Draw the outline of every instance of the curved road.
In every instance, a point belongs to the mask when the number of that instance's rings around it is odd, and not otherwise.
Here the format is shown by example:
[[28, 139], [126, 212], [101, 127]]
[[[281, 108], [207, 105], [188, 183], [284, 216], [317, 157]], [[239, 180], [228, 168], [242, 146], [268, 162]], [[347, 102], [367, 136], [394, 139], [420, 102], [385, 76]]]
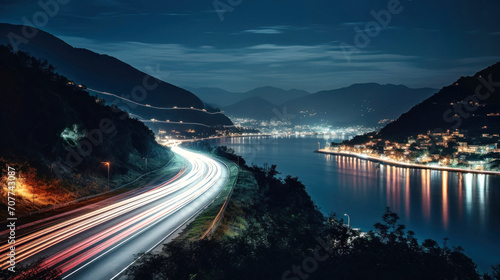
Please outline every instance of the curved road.
[[[41, 257], [47, 257], [42, 264], [62, 270], [63, 279], [118, 279], [134, 261], [134, 257], [141, 252], [148, 252], [160, 246], [171, 235], [214, 200], [227, 182], [229, 170], [223, 163], [204, 155], [173, 147], [172, 150], [185, 162], [184, 166], [178, 174], [167, 181], [140, 191], [135, 191], [106, 200], [106, 204], [83, 207], [92, 211], [82, 211], [76, 215], [62, 215], [56, 219], [31, 228], [19, 229], [16, 244], [16, 262], [29, 262]], [[1, 268], [5, 269], [7, 265], [6, 255], [10, 247], [4, 244], [0, 249]]]

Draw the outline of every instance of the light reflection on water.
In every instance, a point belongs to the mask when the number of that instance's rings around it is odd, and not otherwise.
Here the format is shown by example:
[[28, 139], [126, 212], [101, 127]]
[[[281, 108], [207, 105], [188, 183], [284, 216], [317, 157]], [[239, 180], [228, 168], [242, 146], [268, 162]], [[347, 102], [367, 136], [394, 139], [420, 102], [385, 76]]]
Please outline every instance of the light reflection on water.
[[[478, 218], [478, 225], [482, 228], [486, 228], [486, 211], [489, 201], [487, 175], [479, 174], [465, 174], [443, 171], [403, 168], [370, 162], [365, 160], [352, 157], [325, 155], [326, 162], [335, 161], [336, 165], [326, 164], [332, 168], [338, 168], [338, 178], [336, 186], [345, 191], [355, 193], [363, 202], [367, 199], [376, 199], [386, 202], [393, 210], [409, 219], [411, 214], [422, 217], [426, 223], [431, 223], [435, 215], [439, 214], [444, 229], [448, 228], [450, 221], [450, 211], [454, 214], [454, 219], [463, 220], [463, 211], [464, 205], [467, 219]], [[449, 199], [457, 199], [456, 203], [450, 204]], [[377, 180], [376, 186], [372, 183]]]
[[489, 266], [500, 262], [500, 176], [473, 174], [395, 167], [351, 157], [319, 154], [313, 152], [318, 146], [318, 140], [323, 147], [329, 140], [325, 138], [301, 137], [288, 137], [284, 138], [234, 138], [217, 140], [216, 144], [232, 147], [238, 154], [242, 154], [249, 164], [253, 162], [259, 165], [266, 163], [278, 165], [278, 170], [284, 175], [298, 176], [306, 186], [308, 192], [325, 215], [334, 212], [339, 214], [348, 213], [351, 218], [351, 224], [364, 230], [373, 229], [373, 224], [379, 221], [387, 205], [401, 217], [401, 223], [406, 225], [407, 229], [415, 231], [419, 239], [431, 238], [441, 243], [444, 237], [449, 237], [449, 246], [462, 246], [478, 265], [481, 271], [489, 271]]
[[445, 229], [447, 229], [449, 220], [449, 216], [448, 207], [449, 207], [448, 202], [448, 173], [449, 172], [446, 171], [442, 172], [442, 203], [443, 221], [443, 225]]

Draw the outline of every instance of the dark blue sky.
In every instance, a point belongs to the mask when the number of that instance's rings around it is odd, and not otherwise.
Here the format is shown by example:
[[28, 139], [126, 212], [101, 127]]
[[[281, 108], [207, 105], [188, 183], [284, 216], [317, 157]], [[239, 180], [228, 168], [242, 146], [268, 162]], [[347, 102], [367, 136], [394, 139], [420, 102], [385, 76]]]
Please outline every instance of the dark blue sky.
[[[500, 4], [498, 0], [456, 1], [446, 0], [430, 1], [388, 0], [217, 0], [224, 4], [216, 9], [213, 0], [172, 0], [131, 1], [122, 0], [88, 1], [71, 0], [61, 8], [42, 29], [59, 37], [72, 45], [111, 55], [176, 85], [191, 87], [214, 86], [233, 91], [244, 91], [260, 86], [270, 85], [287, 89], [296, 88], [312, 91], [337, 88], [355, 83], [370, 82], [403, 84], [413, 87], [443, 87], [463, 75], [470, 75], [500, 60]], [[37, 1], [3, 0], [0, 6], [0, 17], [3, 22], [21, 24], [23, 16], [31, 20], [36, 12], [42, 10]], [[387, 26], [380, 29], [366, 24], [374, 20], [373, 12], [381, 12], [385, 15], [392, 11], [391, 18], [383, 17]]]

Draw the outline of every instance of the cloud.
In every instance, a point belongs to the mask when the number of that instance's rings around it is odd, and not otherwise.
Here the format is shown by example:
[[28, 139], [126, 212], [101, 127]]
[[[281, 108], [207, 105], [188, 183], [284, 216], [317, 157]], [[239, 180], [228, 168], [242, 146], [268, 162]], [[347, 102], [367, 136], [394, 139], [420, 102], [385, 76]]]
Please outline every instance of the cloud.
[[[105, 20], [113, 18], [126, 17], [148, 17], [156, 14], [151, 13], [130, 13], [110, 12], [101, 12], [97, 14], [90, 16], [84, 16], [73, 13], [66, 13], [62, 15], [68, 17], [87, 19], [94, 20]], [[184, 14], [169, 14], [163, 13], [159, 15], [174, 16], [180, 16]]]
[[160, 15], [175, 16], [188, 16], [191, 14], [183, 13], [163, 13]]
[[[162, 70], [169, 72], [168, 82], [179, 85], [198, 86], [217, 86], [236, 91], [248, 90], [257, 84], [285, 87], [289, 86], [311, 90], [330, 89], [359, 82], [399, 82], [398, 77], [406, 75], [406, 81], [420, 76], [426, 77], [433, 73], [425, 69], [419, 69], [415, 64], [419, 61], [419, 57], [385, 53], [381, 52], [363, 52], [352, 57], [351, 63], [346, 61], [342, 48], [337, 43], [313, 45], [288, 45], [266, 44], [252, 45], [240, 48], [222, 48], [204, 45], [198, 46], [190, 46], [179, 44], [155, 44], [139, 42], [107, 42], [92, 40], [86, 38], [61, 36], [62, 39], [75, 46], [89, 49], [99, 53], [111, 55], [130, 64], [143, 71], [148, 67], [160, 65]], [[332, 77], [342, 77], [342, 79], [332, 79]]]
[[423, 32], [430, 32], [434, 33], [435, 32], [439, 32], [439, 30], [437, 29], [424, 28], [420, 27], [417, 27], [413, 28], [413, 30]]
[[385, 26], [387, 27], [382, 27], [376, 28], [379, 30], [375, 30], [372, 28], [370, 28], [358, 29], [359, 30], [353, 29], [356, 33], [365, 33], [370, 34], [374, 32], [378, 33], [379, 32], [387, 30], [403, 30], [404, 28], [396, 26]]
[[180, 44], [158, 44], [138, 42], [106, 42], [77, 37], [60, 37], [74, 46], [89, 49], [99, 53], [111, 55], [143, 71], [149, 67], [160, 65], [161, 70], [169, 72], [168, 82], [181, 86], [198, 87], [213, 86], [236, 92], [248, 90], [255, 87], [269, 85], [284, 88], [299, 88], [311, 91], [316, 91], [341, 87], [357, 83], [373, 82], [403, 84], [412, 87], [421, 87], [426, 86], [439, 88], [455, 81], [457, 77], [474, 74], [482, 65], [487, 66], [496, 61], [499, 57], [472, 57], [454, 61], [453, 63], [443, 62], [440, 67], [432, 67], [421, 62], [422, 58], [418, 56], [404, 55], [379, 51], [364, 51], [351, 57], [350, 64], [345, 58], [343, 51], [338, 42], [314, 45], [294, 45], [260, 44], [237, 48], [223, 48], [208, 45], [192, 46]]
[[[367, 29], [367, 22], [344, 22], [343, 21], [337, 29], [338, 30], [352, 30], [356, 32], [373, 32], [373, 30]], [[380, 30], [401, 30], [406, 28], [400, 26], [388, 25], [390, 26], [380, 27]], [[358, 29], [360, 30], [355, 30]]]
[[305, 28], [291, 27], [293, 26], [283, 25], [276, 25], [274, 26], [263, 26], [256, 29], [253, 29], [245, 30], [241, 33], [265, 34], [281, 34], [288, 30], [302, 30]]
[[282, 30], [274, 29], [249, 29], [251, 30], [246, 30], [242, 32], [246, 33], [263, 34], [280, 34], [284, 32]]
[[340, 24], [343, 26], [352, 26], [363, 25], [366, 23], [364, 22], [344, 22]]
[[126, 2], [118, 0], [89, 0], [85, 1], [87, 2], [86, 4], [90, 6], [97, 7], [101, 6], [102, 7], [112, 7], [121, 6], [125, 4]]

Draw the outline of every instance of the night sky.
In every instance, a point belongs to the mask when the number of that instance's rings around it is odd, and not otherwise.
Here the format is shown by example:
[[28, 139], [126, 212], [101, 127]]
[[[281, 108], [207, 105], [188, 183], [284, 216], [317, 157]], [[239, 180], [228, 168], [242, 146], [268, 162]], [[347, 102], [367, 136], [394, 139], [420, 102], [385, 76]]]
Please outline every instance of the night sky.
[[[116, 0], [72, 1], [66, 4], [41, 29], [59, 37], [74, 46], [117, 57], [143, 71], [148, 72], [176, 85], [187, 87], [218, 87], [233, 91], [245, 91], [260, 86], [274, 86], [286, 89], [296, 88], [312, 91], [332, 89], [356, 83], [370, 82], [403, 84], [413, 87], [432, 87], [439, 88], [452, 82], [462, 75], [470, 75], [500, 60], [500, 3], [496, 0], [459, 1], [361, 0], [265, 0], [177, 0], [127, 1]], [[23, 16], [32, 21], [35, 12], [42, 10], [37, 1], [3, 0], [0, 6], [0, 22], [23, 24]], [[373, 24], [375, 14], [380, 14], [385, 27], [379, 28]]]

